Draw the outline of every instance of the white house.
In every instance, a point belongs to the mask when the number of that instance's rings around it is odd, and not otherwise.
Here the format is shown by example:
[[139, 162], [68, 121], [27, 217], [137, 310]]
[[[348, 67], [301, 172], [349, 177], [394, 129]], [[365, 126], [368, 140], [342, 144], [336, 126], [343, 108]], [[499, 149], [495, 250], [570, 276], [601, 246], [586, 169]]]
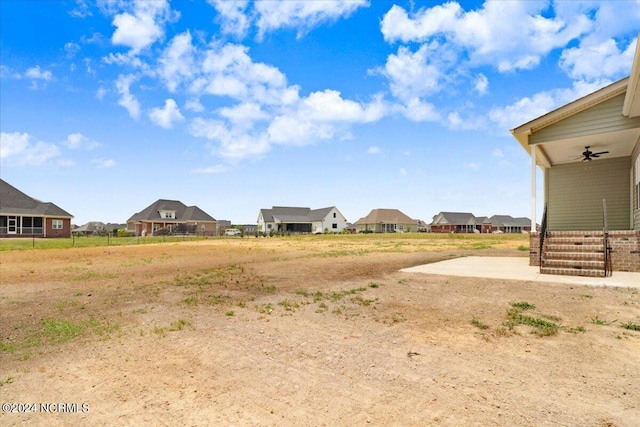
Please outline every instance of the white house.
[[280, 232], [304, 234], [309, 233], [318, 234], [326, 232], [333, 233], [341, 233], [347, 226], [347, 220], [335, 206], [312, 210], [306, 207], [288, 207], [274, 206], [270, 209], [260, 209], [258, 217], [258, 231], [266, 233], [278, 233]]

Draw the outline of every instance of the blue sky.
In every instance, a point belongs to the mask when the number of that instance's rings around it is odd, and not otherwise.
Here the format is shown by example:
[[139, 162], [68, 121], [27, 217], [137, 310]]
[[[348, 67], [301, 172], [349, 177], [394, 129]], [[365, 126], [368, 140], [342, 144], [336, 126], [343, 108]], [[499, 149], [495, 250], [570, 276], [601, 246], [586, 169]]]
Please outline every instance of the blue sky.
[[217, 219], [227, 219], [235, 223], [255, 223], [259, 209], [280, 206], [337, 207], [352, 223], [375, 208], [398, 208], [410, 216], [428, 221], [440, 211], [464, 211], [481, 216], [499, 214], [530, 217], [530, 161], [509, 130], [629, 74], [640, 24], [640, 1], [493, 2], [277, 1], [46, 1], [4, 0], [0, 2], [0, 177], [32, 197], [55, 203], [72, 214], [77, 225], [90, 221], [123, 222], [159, 198], [179, 200], [188, 205], [197, 205]]

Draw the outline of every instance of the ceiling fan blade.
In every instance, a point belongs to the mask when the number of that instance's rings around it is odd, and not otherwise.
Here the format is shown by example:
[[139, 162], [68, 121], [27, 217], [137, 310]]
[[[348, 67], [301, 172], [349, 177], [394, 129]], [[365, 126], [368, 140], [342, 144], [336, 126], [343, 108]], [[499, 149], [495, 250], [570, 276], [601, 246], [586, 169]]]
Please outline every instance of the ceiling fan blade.
[[598, 157], [603, 154], [607, 154], [610, 152], [606, 151], [604, 151], [602, 152], [593, 153], [592, 152], [591, 157]]

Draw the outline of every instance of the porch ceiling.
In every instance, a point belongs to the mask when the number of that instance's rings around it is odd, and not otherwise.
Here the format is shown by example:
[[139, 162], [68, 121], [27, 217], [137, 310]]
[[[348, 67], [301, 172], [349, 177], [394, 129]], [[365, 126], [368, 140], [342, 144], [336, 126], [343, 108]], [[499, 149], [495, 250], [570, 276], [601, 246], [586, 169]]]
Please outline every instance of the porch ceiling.
[[539, 157], [538, 164], [546, 166], [569, 163], [577, 163], [582, 162], [582, 154], [585, 150], [585, 146], [589, 146], [590, 151], [595, 152], [608, 151], [608, 154], [604, 154], [598, 158], [592, 160], [597, 161], [601, 159], [630, 156], [634, 147], [640, 136], [640, 128], [635, 128], [622, 131], [603, 133], [559, 140], [542, 143], [537, 145]]

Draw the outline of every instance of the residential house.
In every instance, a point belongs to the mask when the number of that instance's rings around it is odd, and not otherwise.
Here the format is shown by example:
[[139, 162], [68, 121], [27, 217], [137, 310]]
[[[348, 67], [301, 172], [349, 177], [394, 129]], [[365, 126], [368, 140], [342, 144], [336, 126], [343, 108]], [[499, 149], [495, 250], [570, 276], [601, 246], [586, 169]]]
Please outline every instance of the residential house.
[[309, 233], [318, 234], [326, 232], [335, 233], [340, 233], [347, 227], [347, 221], [340, 211], [334, 206], [313, 210], [307, 207], [290, 207], [274, 206], [270, 209], [262, 209], [259, 211], [257, 227], [258, 231], [266, 233], [288, 233], [305, 234]]
[[90, 221], [78, 227], [72, 229], [72, 234], [80, 236], [101, 235], [105, 235], [119, 229], [126, 229], [126, 224], [106, 223], [108, 224], [98, 221]]
[[[607, 86], [511, 130], [512, 134], [531, 158], [531, 191], [532, 207], [530, 264], [541, 266], [541, 273], [601, 276], [614, 271], [640, 271], [640, 38], [639, 34], [630, 76]], [[593, 251], [563, 260], [558, 254], [563, 246], [575, 248], [598, 247]], [[541, 199], [536, 193], [537, 168], [542, 168], [545, 192]], [[540, 231], [536, 229], [535, 222], [538, 205], [545, 205]]]
[[481, 233], [491, 233], [493, 230], [492, 223], [490, 218], [485, 216], [481, 216], [479, 217], [475, 217], [476, 223], [477, 224], [476, 229]]
[[472, 233], [476, 232], [478, 224], [474, 215], [470, 213], [454, 212], [441, 212], [434, 216], [431, 225], [431, 231], [435, 233]]
[[373, 209], [367, 216], [359, 219], [355, 224], [357, 232], [391, 233], [398, 232], [414, 232], [418, 231], [418, 221], [411, 218], [397, 209]]
[[494, 215], [488, 219], [491, 228], [491, 232], [517, 233], [531, 232], [531, 222], [529, 218], [523, 217], [514, 218], [508, 215]]
[[102, 235], [107, 233], [106, 225], [102, 222], [98, 221], [90, 221], [72, 230], [73, 235], [83, 236], [96, 235]]
[[197, 206], [186, 206], [181, 201], [160, 199], [143, 210], [131, 216], [127, 221], [127, 230], [138, 236], [172, 234], [193, 234], [205, 236], [212, 236], [216, 235], [217, 221], [212, 217]]
[[472, 213], [458, 212], [441, 212], [434, 216], [431, 225], [431, 231], [441, 233], [520, 233], [530, 231], [531, 225], [530, 220], [524, 217], [514, 218], [508, 215], [494, 215], [490, 217], [482, 216], [476, 217]]
[[40, 201], [29, 196], [14, 187], [0, 178], [0, 237], [71, 237], [71, 220], [73, 216], [53, 203]]
[[244, 234], [246, 235], [255, 234], [257, 231], [257, 224], [241, 224], [240, 227], [244, 230]]

